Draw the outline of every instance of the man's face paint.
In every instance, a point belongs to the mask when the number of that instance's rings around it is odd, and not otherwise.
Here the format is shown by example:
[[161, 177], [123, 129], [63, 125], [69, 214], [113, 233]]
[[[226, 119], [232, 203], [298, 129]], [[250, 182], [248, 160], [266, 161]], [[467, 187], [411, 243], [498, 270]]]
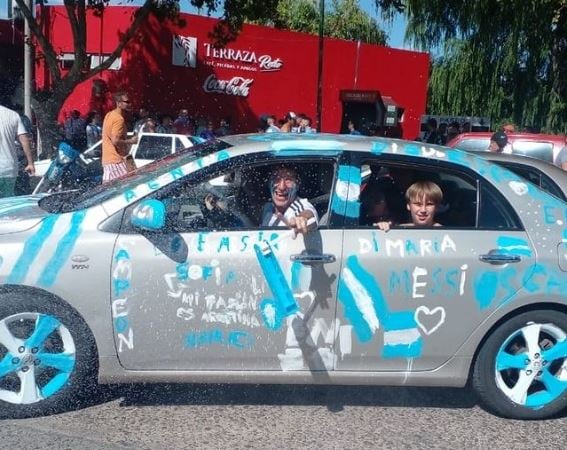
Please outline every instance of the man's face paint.
[[276, 208], [284, 211], [296, 197], [298, 188], [297, 177], [296, 173], [292, 170], [283, 168], [284, 169], [278, 169], [270, 179], [270, 190], [273, 202]]

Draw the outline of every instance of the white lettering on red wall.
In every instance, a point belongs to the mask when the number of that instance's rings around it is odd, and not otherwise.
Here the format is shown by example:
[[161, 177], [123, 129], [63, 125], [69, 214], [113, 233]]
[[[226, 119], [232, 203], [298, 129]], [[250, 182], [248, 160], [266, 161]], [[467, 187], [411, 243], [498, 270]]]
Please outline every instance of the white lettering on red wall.
[[212, 74], [205, 79], [203, 86], [203, 90], [208, 93], [214, 93], [246, 97], [249, 95], [250, 87], [254, 80], [249, 78], [238, 77], [234, 77], [229, 80], [221, 80], [217, 79], [216, 75]]
[[253, 71], [277, 71], [281, 69], [283, 65], [283, 61], [279, 58], [275, 58], [270, 55], [262, 55], [258, 57], [254, 51], [250, 50], [244, 50], [228, 48], [216, 48], [208, 43], [204, 43], [205, 55], [205, 64], [216, 67]]

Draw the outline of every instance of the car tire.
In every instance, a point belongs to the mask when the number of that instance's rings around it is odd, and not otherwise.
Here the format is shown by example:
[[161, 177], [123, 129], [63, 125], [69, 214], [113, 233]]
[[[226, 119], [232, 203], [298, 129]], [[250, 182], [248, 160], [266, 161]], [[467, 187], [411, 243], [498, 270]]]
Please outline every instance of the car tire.
[[35, 291], [17, 290], [0, 293], [0, 411], [3, 416], [14, 418], [31, 417], [55, 413], [80, 407], [83, 399], [95, 390], [98, 367], [97, 352], [91, 332], [80, 316], [73, 310], [55, 297]]
[[472, 383], [483, 405], [492, 412], [503, 417], [528, 420], [549, 418], [558, 414], [567, 407], [567, 315], [559, 311], [547, 310], [537, 310], [523, 313], [511, 318], [498, 327], [487, 339], [481, 349], [476, 360], [473, 372]]

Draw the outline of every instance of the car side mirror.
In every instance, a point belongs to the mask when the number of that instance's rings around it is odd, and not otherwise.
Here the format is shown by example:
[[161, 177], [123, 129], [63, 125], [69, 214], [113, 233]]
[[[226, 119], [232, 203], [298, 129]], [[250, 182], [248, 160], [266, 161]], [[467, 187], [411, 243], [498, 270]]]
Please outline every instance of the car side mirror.
[[154, 231], [163, 229], [165, 225], [165, 205], [162, 201], [154, 199], [141, 201], [133, 210], [130, 219], [132, 226], [136, 228], [148, 231]]

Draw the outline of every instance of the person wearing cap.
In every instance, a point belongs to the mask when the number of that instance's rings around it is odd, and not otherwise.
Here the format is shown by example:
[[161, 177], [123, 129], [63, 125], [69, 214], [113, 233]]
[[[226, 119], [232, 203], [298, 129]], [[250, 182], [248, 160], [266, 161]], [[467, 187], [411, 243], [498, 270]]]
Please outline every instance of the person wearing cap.
[[282, 132], [291, 132], [293, 128], [296, 124], [296, 115], [295, 113], [290, 111], [286, 115], [284, 119], [285, 122], [284, 122], [280, 128], [281, 133]]
[[511, 149], [507, 148], [508, 140], [506, 133], [502, 131], [497, 131], [491, 136], [489, 145], [488, 150], [492, 152], [499, 153], [511, 153]]

